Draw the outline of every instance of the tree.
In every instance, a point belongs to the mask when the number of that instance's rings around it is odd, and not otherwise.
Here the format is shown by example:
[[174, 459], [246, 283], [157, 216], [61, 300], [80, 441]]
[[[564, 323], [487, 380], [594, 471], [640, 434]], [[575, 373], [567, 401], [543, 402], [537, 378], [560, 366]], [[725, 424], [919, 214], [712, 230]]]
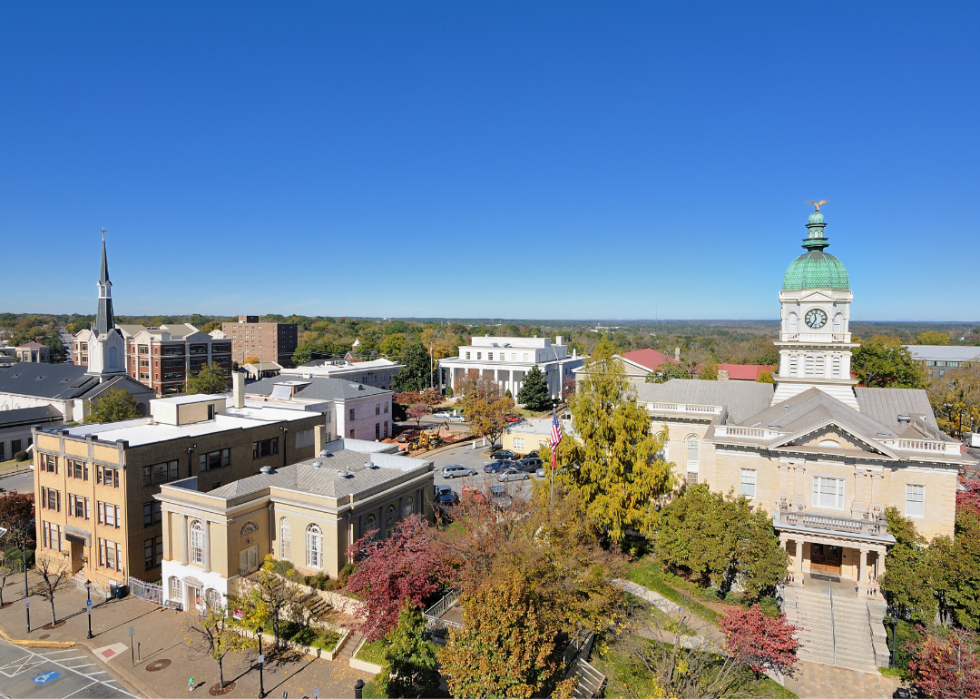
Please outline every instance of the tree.
[[718, 380], [718, 365], [714, 362], [707, 362], [700, 367], [696, 377], [702, 380]]
[[876, 335], [865, 341], [854, 351], [852, 361], [852, 371], [862, 386], [868, 387], [897, 388], [923, 388], [926, 384], [926, 378], [922, 367], [911, 355], [908, 349], [904, 347], [898, 337]]
[[683, 366], [666, 360], [662, 365], [653, 371], [647, 374], [645, 378], [645, 383], [664, 383], [672, 379], [687, 379], [692, 378], [691, 373]]
[[576, 388], [576, 379], [573, 377], [566, 377], [563, 382], [562, 389], [562, 396], [564, 401], [569, 402], [574, 397]]
[[932, 380], [929, 389], [930, 402], [935, 413], [938, 424], [943, 431], [957, 438], [962, 437], [964, 431], [973, 431], [980, 428], [980, 364], [973, 364], [946, 371], [942, 377]]
[[418, 427], [422, 418], [432, 413], [431, 408], [423, 403], [418, 403], [411, 406], [410, 407], [407, 412], [408, 417], [416, 421]]
[[619, 362], [614, 359], [612, 346], [604, 340], [595, 348], [588, 375], [580, 381], [570, 406], [578, 436], [566, 435], [558, 450], [559, 469], [555, 480], [561, 487], [575, 489], [585, 517], [618, 544], [625, 539], [627, 529], [651, 534], [656, 515], [655, 501], [668, 493], [673, 482], [670, 464], [663, 461], [662, 453], [667, 437], [666, 429], [651, 435], [651, 421], [647, 410], [637, 403], [635, 390]]
[[429, 641], [425, 619], [420, 608], [406, 600], [402, 604], [397, 627], [385, 638], [384, 653], [384, 660], [379, 678], [382, 695], [391, 698], [408, 698], [432, 696], [440, 682], [440, 674], [437, 665], [437, 656], [433, 646]]
[[50, 557], [46, 556], [37, 558], [35, 565], [35, 571], [37, 578], [31, 589], [32, 593], [40, 597], [49, 603], [51, 614], [51, 625], [57, 623], [55, 608], [55, 594], [67, 587], [71, 579], [71, 570], [63, 562]]
[[487, 579], [477, 590], [464, 590], [461, 597], [462, 629], [451, 629], [446, 646], [439, 651], [439, 662], [453, 696], [528, 697], [553, 696], [561, 679], [561, 659], [556, 647], [557, 627], [543, 616], [538, 606], [538, 596], [528, 575], [515, 570], [504, 577]]
[[125, 389], [109, 389], [103, 397], [93, 401], [93, 408], [89, 415], [84, 418], [84, 424], [101, 424], [133, 419], [141, 417], [135, 399]]
[[886, 570], [880, 581], [881, 590], [890, 607], [902, 618], [910, 618], [917, 623], [931, 623], [937, 613], [937, 602], [934, 593], [933, 573], [930, 569], [925, 540], [918, 532], [911, 520], [903, 516], [894, 506], [885, 509], [888, 532], [897, 540], [888, 553]]
[[392, 388], [396, 391], [422, 391], [432, 386], [431, 359], [426, 348], [419, 342], [415, 342], [408, 345], [401, 356], [401, 362], [404, 366], [393, 379]]
[[221, 329], [222, 325], [221, 321], [210, 321], [204, 325], [201, 329], [202, 332], [210, 334], [210, 333]]
[[936, 537], [926, 552], [924, 566], [931, 575], [924, 582], [934, 590], [943, 618], [972, 631], [980, 630], [980, 521], [974, 509], [966, 507], [957, 512], [954, 537], [951, 541], [948, 537]]
[[228, 652], [235, 650], [244, 650], [252, 647], [256, 643], [250, 634], [246, 635], [240, 634], [237, 627], [233, 625], [227, 608], [219, 604], [206, 604], [204, 612], [197, 619], [189, 618], [188, 623], [196, 649], [212, 657], [217, 662], [219, 673], [219, 681], [211, 690], [223, 690], [226, 685], [223, 676], [223, 661]]
[[420, 609], [426, 600], [439, 588], [439, 573], [440, 559], [435, 552], [432, 535], [427, 522], [419, 515], [413, 515], [401, 521], [398, 528], [385, 539], [378, 540], [375, 532], [369, 532], [350, 546], [349, 555], [363, 555], [364, 559], [350, 576], [346, 587], [349, 592], [360, 595], [365, 605], [366, 619], [361, 628], [369, 642], [379, 640], [394, 628], [398, 622], [400, 609], [406, 600]]
[[950, 343], [950, 335], [947, 333], [930, 330], [917, 335], [916, 340], [916, 345], [948, 346]]
[[201, 369], [196, 375], [190, 376], [186, 379], [185, 392], [188, 395], [201, 394], [208, 394], [213, 395], [225, 393], [228, 389], [228, 375], [225, 369], [215, 364], [209, 364]]
[[401, 333], [393, 333], [385, 337], [378, 347], [381, 353], [390, 357], [398, 357], [402, 355], [409, 343], [408, 339]]
[[791, 675], [795, 665], [799, 659], [796, 654], [800, 643], [794, 637], [798, 629], [786, 621], [786, 616], [782, 614], [775, 618], [766, 616], [758, 605], [754, 605], [750, 610], [734, 609], [727, 611], [719, 623], [726, 636], [726, 648], [741, 663], [750, 667], [757, 676], [766, 671], [772, 670], [785, 675]]
[[16, 546], [20, 547], [26, 543], [29, 544], [33, 541], [35, 533], [35, 497], [33, 493], [25, 493], [9, 492], [0, 496], [0, 525], [7, 530], [7, 540]]
[[254, 364], [260, 364], [260, 358], [254, 355], [250, 355], [245, 357], [242, 363], [243, 365]]
[[295, 619], [301, 616], [305, 606], [307, 596], [298, 584], [303, 582], [302, 576], [294, 569], [277, 568], [277, 562], [270, 553], [265, 559], [260, 569], [246, 578], [249, 584], [247, 591], [247, 598], [250, 611], [250, 626], [262, 626], [271, 621], [276, 650], [281, 647], [281, 627], [284, 621]]
[[687, 487], [662, 511], [654, 543], [658, 557], [664, 564], [692, 575], [703, 588], [713, 584], [726, 593], [738, 579], [748, 597], [754, 598], [773, 593], [777, 584], [785, 578], [787, 565], [786, 553], [780, 546], [767, 514], [761, 510], [753, 512], [745, 496], [733, 497], [712, 491], [706, 483]]
[[774, 383], [774, 379], [772, 371], [763, 371], [759, 373], [756, 381], [760, 383], [767, 383], [772, 384]]
[[508, 426], [506, 418], [511, 414], [515, 407], [514, 399], [504, 396], [491, 401], [486, 399], [478, 399], [469, 402], [465, 412], [473, 433], [487, 439], [491, 446], [495, 445]]
[[954, 699], [971, 699], [980, 695], [980, 655], [977, 651], [977, 640], [971, 632], [954, 629], [945, 630], [940, 633], [927, 634], [920, 628], [920, 640], [909, 643], [910, 658], [908, 664], [908, 671], [918, 696], [939, 697]]
[[526, 375], [517, 396], [517, 402], [525, 405], [528, 410], [535, 411], [542, 411], [551, 409], [552, 403], [546, 375], [535, 365]]

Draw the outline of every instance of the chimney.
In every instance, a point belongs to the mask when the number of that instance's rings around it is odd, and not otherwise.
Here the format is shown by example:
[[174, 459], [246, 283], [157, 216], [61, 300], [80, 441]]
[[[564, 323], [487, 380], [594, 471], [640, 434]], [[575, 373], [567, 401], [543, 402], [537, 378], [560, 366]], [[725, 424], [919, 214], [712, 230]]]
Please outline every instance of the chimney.
[[563, 336], [556, 336], [556, 343], [555, 341], [556, 346], [561, 346], [564, 344], [563, 341]]
[[319, 425], [314, 427], [315, 450], [314, 455], [317, 456], [323, 451], [326, 440], [326, 429], [325, 425]]
[[577, 356], [577, 351], [578, 350], [574, 349], [572, 351], [572, 357], [574, 360]]
[[717, 375], [717, 381], [730, 381], [729, 374], [729, 370], [718, 370]]
[[233, 389], [233, 404], [235, 408], [244, 408], [245, 404], [244, 381], [245, 377], [243, 373], [238, 371], [232, 371]]
[[680, 349], [679, 347], [675, 347], [675, 351], [674, 355], [675, 361], [680, 361]]

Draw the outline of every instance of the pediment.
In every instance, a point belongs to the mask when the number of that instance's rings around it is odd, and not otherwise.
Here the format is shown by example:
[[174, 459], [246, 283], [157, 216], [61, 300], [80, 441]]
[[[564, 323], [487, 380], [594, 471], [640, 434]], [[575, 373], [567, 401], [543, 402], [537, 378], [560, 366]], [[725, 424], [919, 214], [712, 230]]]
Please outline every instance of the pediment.
[[806, 290], [800, 296], [800, 302], [813, 303], [830, 303], [835, 300], [833, 297], [820, 290]]
[[891, 460], [898, 460], [898, 456], [889, 448], [879, 442], [875, 436], [862, 434], [842, 421], [830, 418], [796, 430], [794, 433], [779, 438], [770, 444], [770, 448], [779, 451], [792, 451], [796, 449], [833, 456], [858, 456], [862, 453], [878, 458], [885, 457]]

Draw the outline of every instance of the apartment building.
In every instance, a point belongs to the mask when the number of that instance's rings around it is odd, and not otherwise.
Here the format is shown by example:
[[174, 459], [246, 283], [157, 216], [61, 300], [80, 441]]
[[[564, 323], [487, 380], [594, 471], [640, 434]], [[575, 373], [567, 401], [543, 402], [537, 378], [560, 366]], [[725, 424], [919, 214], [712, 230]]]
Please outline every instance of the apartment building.
[[391, 534], [403, 518], [416, 514], [432, 518], [431, 497], [434, 473], [432, 461], [397, 456], [395, 446], [342, 438], [324, 444], [322, 432], [317, 436], [316, 456], [287, 467], [263, 468], [262, 473], [210, 490], [198, 487], [195, 477], [168, 483], [154, 499], [163, 509], [163, 581], [165, 601], [179, 603], [186, 611], [200, 608], [203, 603], [222, 605], [228, 594], [237, 594], [239, 581], [257, 569], [267, 555], [292, 562], [302, 574], [326, 573], [334, 579], [348, 560], [349, 545], [373, 530], [380, 538]]
[[292, 366], [292, 356], [298, 344], [298, 325], [293, 323], [259, 322], [259, 316], [241, 315], [236, 322], [226, 322], [222, 324], [222, 331], [227, 338], [231, 340], [233, 359], [240, 364], [244, 364], [247, 357], [253, 356], [258, 358], [260, 362], [275, 362], [283, 366]]
[[[203, 367], [212, 363], [229, 371], [229, 387], [232, 364], [232, 344], [229, 340], [217, 339], [187, 323], [153, 327], [131, 324], [117, 325], [125, 341], [126, 370], [129, 376], [149, 387], [159, 396], [183, 393], [187, 377], [196, 373]], [[92, 330], [83, 330], [75, 335], [73, 352], [75, 365], [88, 366], [88, 350], [91, 340]]]
[[314, 427], [324, 424], [321, 413], [268, 407], [245, 407], [240, 385], [235, 397], [200, 395], [150, 400], [151, 417], [108, 424], [34, 429], [34, 487], [37, 498], [36, 523], [37, 557], [58, 560], [73, 572], [102, 585], [125, 584], [128, 576], [150, 582], [160, 580], [164, 548], [160, 503], [153, 499], [164, 483], [195, 477], [196, 487], [209, 491], [258, 473], [264, 466], [280, 468], [314, 456]]

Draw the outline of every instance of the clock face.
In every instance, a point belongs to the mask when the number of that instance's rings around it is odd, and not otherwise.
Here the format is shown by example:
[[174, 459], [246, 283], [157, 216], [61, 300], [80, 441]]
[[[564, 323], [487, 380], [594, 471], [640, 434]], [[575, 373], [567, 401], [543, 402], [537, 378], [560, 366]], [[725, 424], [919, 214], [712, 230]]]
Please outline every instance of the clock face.
[[805, 316], [805, 321], [808, 326], [814, 329], [818, 329], [824, 326], [828, 318], [826, 313], [821, 309], [815, 308], [810, 310], [809, 310]]

